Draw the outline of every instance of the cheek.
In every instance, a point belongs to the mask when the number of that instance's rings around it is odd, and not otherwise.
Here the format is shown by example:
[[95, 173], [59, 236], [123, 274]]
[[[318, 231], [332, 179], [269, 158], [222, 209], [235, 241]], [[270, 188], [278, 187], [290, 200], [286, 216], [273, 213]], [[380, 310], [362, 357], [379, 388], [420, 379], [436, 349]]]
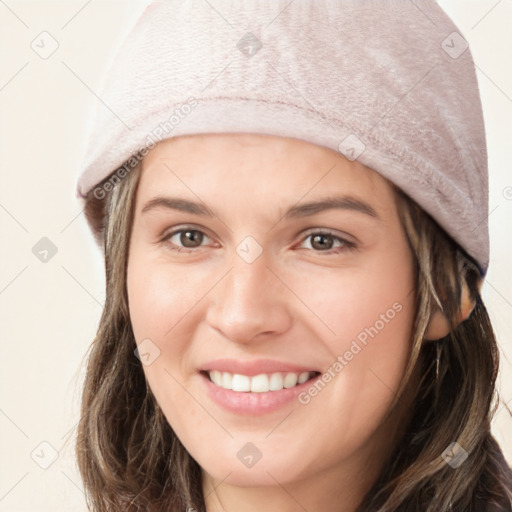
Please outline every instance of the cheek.
[[208, 270], [188, 272], [152, 256], [146, 251], [135, 249], [131, 252], [127, 270], [127, 289], [131, 324], [137, 344], [149, 349], [151, 355], [150, 364], [143, 364], [143, 369], [152, 391], [165, 413], [179, 420], [181, 416], [178, 412], [187, 409], [187, 417], [194, 417], [197, 413], [182, 386], [189, 386], [191, 354], [192, 347], [191, 342], [195, 336], [195, 331], [202, 315], [200, 302], [212, 285], [212, 275]]
[[410, 331], [414, 312], [414, 277], [411, 262], [404, 256], [398, 260], [393, 253], [387, 257], [383, 254], [359, 268], [329, 269], [328, 273], [324, 269], [300, 273], [301, 269], [295, 269], [296, 276], [289, 275], [288, 280], [294, 282], [294, 292], [303, 300], [312, 315], [304, 308], [303, 318], [313, 325], [312, 321], [313, 315], [317, 318], [316, 329], [319, 339], [323, 339], [335, 352], [350, 348], [350, 341], [357, 339], [363, 344], [374, 338], [378, 333], [381, 346], [391, 343], [400, 344]]
[[179, 348], [180, 337], [173, 338], [173, 332], [179, 331], [183, 334], [182, 328], [189, 323], [181, 321], [194, 309], [206, 291], [207, 282], [196, 272], [188, 272], [183, 269], [177, 269], [170, 265], [134, 251], [131, 255], [127, 271], [127, 288], [131, 321], [136, 341], [150, 337], [158, 344], [162, 344], [166, 339], [174, 339], [169, 348]]
[[[327, 364], [321, 381], [310, 387], [299, 399], [308, 413], [310, 431], [329, 435], [334, 432], [344, 438], [347, 446], [358, 446], [378, 429], [380, 422], [392, 403], [402, 379], [410, 352], [415, 310], [414, 280], [413, 269], [408, 251], [404, 248], [398, 255], [394, 252], [384, 253], [363, 268], [334, 273], [327, 278], [320, 275], [308, 276], [308, 281], [302, 281], [298, 294], [308, 298], [308, 305], [329, 329], [322, 327], [316, 332], [323, 332], [323, 340], [331, 356], [331, 361]], [[307, 282], [314, 282], [316, 286], [312, 286]]]

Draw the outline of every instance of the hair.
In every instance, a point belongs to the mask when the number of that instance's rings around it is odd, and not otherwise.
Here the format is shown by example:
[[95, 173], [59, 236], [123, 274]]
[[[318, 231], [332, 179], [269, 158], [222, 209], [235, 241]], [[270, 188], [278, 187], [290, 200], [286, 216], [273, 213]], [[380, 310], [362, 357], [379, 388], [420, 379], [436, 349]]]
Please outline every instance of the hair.
[[[396, 201], [401, 221], [414, 256], [416, 275], [415, 291], [416, 309], [409, 361], [396, 399], [390, 410], [390, 414], [407, 388], [413, 397], [411, 414], [380, 475], [359, 506], [356, 512], [512, 512], [512, 472], [490, 430], [492, 418], [497, 408], [495, 386], [499, 363], [499, 352], [488, 314], [479, 293], [481, 274], [478, 266], [429, 215], [397, 188]], [[97, 240], [104, 240], [106, 280], [106, 302], [88, 359], [76, 443], [77, 460], [90, 510], [97, 512], [158, 511], [183, 512], [191, 508], [199, 512], [205, 512], [200, 466], [185, 449], [165, 418], [147, 383], [141, 362], [134, 354], [136, 344], [129, 316], [126, 282], [126, 270], [137, 188], [141, 169], [139, 163], [102, 201], [89, 194], [85, 211], [88, 221], [97, 228]], [[451, 322], [452, 330], [444, 339], [426, 342], [425, 333], [431, 313], [437, 305]], [[468, 319], [457, 325], [455, 321], [465, 285], [476, 305]], [[467, 459], [456, 468], [444, 461], [443, 453], [454, 441], [467, 453]]]

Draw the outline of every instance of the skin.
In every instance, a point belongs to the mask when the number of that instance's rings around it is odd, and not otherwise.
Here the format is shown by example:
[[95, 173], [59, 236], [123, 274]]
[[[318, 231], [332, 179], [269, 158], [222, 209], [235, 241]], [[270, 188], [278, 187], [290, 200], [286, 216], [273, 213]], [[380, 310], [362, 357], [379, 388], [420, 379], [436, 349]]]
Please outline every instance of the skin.
[[[407, 404], [403, 399], [394, 413], [386, 417], [403, 375], [410, 350], [414, 311], [414, 280], [412, 255], [398, 217], [392, 186], [373, 170], [334, 151], [294, 139], [252, 134], [210, 134], [179, 137], [161, 142], [145, 157], [137, 194], [127, 273], [127, 285], [131, 320], [137, 344], [148, 338], [161, 350], [158, 358], [144, 369], [150, 386], [170, 425], [201, 468], [208, 512], [294, 511], [325, 512], [354, 511], [376, 478], [389, 451]], [[295, 401], [275, 412], [248, 417], [224, 410], [207, 396], [197, 367], [209, 360], [226, 357], [242, 359], [270, 358], [327, 370], [361, 333], [397, 302], [402, 308], [306, 406]], [[293, 206], [335, 194], [352, 196], [372, 206], [379, 218], [349, 209], [330, 209], [297, 219], [283, 219], [284, 211]], [[209, 205], [217, 217], [208, 217], [161, 207], [141, 212], [150, 198], [173, 195]], [[249, 234], [261, 245], [262, 254], [250, 264], [238, 255], [235, 248]], [[237, 457], [238, 451], [249, 441], [263, 454], [258, 463], [248, 469]], [[309, 235], [327, 230], [357, 245], [352, 249], [336, 238], [326, 240], [324, 248]], [[164, 240], [172, 231], [190, 228], [205, 233], [189, 248], [183, 232]], [[434, 314], [434, 333], [439, 335], [442, 325]]]

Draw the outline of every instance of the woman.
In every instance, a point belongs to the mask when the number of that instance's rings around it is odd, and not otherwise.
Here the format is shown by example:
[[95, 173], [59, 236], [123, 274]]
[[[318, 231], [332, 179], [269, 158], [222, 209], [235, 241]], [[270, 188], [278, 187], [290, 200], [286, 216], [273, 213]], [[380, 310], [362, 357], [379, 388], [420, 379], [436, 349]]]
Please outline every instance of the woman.
[[498, 358], [496, 341], [479, 291], [488, 267], [486, 139], [472, 58], [451, 21], [433, 1], [421, 6], [380, 0], [348, 2], [229, 2], [222, 15], [206, 2], [155, 2], [147, 9], [124, 43], [104, 84], [102, 99], [110, 109], [98, 112], [79, 186], [92, 230], [105, 251], [108, 297], [88, 365], [77, 445], [79, 463], [92, 510], [252, 511], [469, 511], [512, 510], [512, 473], [490, 431]]

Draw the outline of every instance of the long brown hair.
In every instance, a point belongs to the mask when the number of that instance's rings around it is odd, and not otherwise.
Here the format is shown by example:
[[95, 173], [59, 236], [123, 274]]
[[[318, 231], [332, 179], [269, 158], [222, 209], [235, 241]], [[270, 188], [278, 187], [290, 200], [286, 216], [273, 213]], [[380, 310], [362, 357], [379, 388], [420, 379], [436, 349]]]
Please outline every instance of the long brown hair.
[[[395, 405], [416, 374], [412, 416], [379, 477], [358, 508], [358, 512], [471, 512], [512, 511], [512, 472], [490, 430], [490, 422], [497, 406], [495, 384], [498, 370], [499, 354], [491, 323], [479, 293], [480, 272], [474, 261], [414, 202], [397, 189], [396, 196], [398, 211], [415, 258], [417, 308], [409, 362]], [[85, 212], [88, 219], [98, 227], [98, 240], [104, 240], [106, 280], [106, 303], [90, 352], [84, 386], [76, 447], [78, 463], [90, 509], [95, 512], [160, 511], [184, 512], [188, 509], [205, 512], [200, 467], [183, 446], [166, 420], [146, 381], [142, 366], [134, 352], [136, 345], [129, 317], [126, 283], [127, 258], [140, 170], [139, 164], [101, 200], [89, 195]], [[432, 309], [437, 304], [451, 321], [457, 317], [464, 282], [477, 305], [468, 319], [452, 329], [448, 336], [438, 341], [425, 341], [424, 335]], [[453, 443], [463, 449], [468, 458], [457, 467], [450, 465], [445, 452]]]

